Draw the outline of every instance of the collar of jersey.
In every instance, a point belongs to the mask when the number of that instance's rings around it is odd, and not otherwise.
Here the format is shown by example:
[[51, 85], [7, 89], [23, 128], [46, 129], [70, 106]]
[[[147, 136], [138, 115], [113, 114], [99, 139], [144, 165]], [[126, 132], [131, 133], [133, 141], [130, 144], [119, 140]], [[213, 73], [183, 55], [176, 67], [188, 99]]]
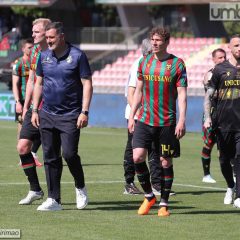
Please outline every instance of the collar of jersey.
[[56, 56], [54, 52], [55, 51], [51, 51], [52, 57], [57, 59], [58, 60], [66, 59], [67, 58], [69, 54], [71, 49], [71, 45], [67, 42], [66, 41], [67, 46], [67, 50], [66, 48], [65, 52], [62, 57], [58, 58]]

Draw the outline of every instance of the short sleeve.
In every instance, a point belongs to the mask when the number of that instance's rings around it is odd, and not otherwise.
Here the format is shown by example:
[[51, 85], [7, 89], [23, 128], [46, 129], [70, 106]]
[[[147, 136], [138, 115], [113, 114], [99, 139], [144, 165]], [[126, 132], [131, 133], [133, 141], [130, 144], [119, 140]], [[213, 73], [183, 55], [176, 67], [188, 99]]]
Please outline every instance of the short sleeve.
[[30, 55], [29, 59], [30, 65], [30, 69], [33, 70], [32, 68], [33, 56], [33, 52], [34, 46], [30, 51], [29, 57]]
[[213, 69], [212, 74], [212, 76], [209, 82], [209, 87], [215, 89], [215, 90], [218, 89], [219, 77], [218, 68], [217, 66]]
[[21, 69], [20, 64], [21, 66], [21, 62], [19, 59], [15, 61], [12, 68], [12, 74], [17, 76], [21, 76]]
[[41, 54], [40, 52], [39, 61], [37, 62], [36, 75], [39, 76], [43, 77], [42, 61], [41, 57]]
[[143, 77], [142, 71], [144, 59], [144, 57], [142, 57], [139, 61], [138, 65], [137, 76], [138, 80], [143, 81], [144, 80]]
[[79, 59], [79, 74], [80, 78], [84, 78], [88, 77], [92, 75], [90, 67], [86, 54], [83, 52], [82, 51]]
[[141, 59], [137, 59], [133, 64], [130, 70], [129, 77], [128, 87], [136, 87], [137, 81], [138, 79], [137, 74], [138, 76], [138, 72], [139, 60]]
[[177, 70], [177, 77], [176, 86], [179, 87], [187, 87], [188, 83], [187, 85], [187, 77], [186, 68], [185, 64], [181, 58], [179, 62], [178, 61]]

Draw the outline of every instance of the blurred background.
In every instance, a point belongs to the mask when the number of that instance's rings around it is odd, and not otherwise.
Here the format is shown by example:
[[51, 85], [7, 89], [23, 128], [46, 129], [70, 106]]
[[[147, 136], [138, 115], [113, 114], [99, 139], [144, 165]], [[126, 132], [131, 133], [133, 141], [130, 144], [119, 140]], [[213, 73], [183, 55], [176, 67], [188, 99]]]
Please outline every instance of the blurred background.
[[[171, 39], [168, 51], [182, 58], [186, 63], [188, 79], [188, 99], [187, 130], [197, 132], [201, 130], [202, 105], [204, 92], [202, 82], [204, 73], [213, 66], [211, 52], [215, 49], [221, 47], [228, 52], [227, 43], [229, 36], [240, 32], [240, 25], [236, 18], [234, 10], [227, 13], [229, 18], [222, 21], [220, 8], [218, 12], [211, 12], [211, 4], [223, 2], [233, 3], [236, 1], [205, 0], [85, 0], [0, 0], [0, 119], [14, 120], [14, 102], [11, 90], [11, 74], [12, 62], [22, 54], [19, 45], [20, 39], [31, 37], [32, 22], [35, 18], [47, 17], [54, 21], [63, 21], [65, 28], [66, 40], [85, 51], [89, 59], [93, 75], [94, 94], [90, 112], [90, 126], [117, 127], [126, 127], [124, 116], [126, 101], [124, 94], [130, 68], [135, 59], [141, 55], [140, 44], [143, 38], [147, 37], [152, 27], [157, 26], [164, 26], [169, 28], [171, 32]], [[210, 18], [211, 14], [219, 17], [214, 20]]]

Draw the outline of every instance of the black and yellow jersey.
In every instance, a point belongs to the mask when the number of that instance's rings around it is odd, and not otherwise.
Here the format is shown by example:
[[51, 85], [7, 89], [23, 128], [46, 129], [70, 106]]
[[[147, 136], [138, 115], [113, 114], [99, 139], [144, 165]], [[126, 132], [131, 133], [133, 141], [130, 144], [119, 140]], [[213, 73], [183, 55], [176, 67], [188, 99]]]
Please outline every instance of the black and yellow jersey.
[[217, 102], [216, 115], [218, 127], [222, 131], [228, 132], [235, 131], [240, 131], [240, 68], [233, 66], [229, 61], [225, 61], [219, 64], [214, 68], [212, 77], [209, 86], [217, 91]]

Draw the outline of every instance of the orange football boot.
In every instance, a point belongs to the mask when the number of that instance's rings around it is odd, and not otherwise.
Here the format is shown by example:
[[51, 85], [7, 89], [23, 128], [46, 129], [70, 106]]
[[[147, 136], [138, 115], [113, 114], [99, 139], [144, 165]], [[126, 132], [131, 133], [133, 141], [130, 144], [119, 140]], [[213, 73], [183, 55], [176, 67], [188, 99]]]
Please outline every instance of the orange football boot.
[[167, 207], [165, 206], [161, 206], [159, 210], [158, 211], [158, 216], [161, 217], [166, 217], [170, 216], [170, 212], [169, 212]]
[[155, 197], [151, 200], [149, 202], [147, 198], [144, 198], [144, 200], [139, 209], [138, 210], [138, 215], [144, 215], [148, 214], [148, 213], [150, 209], [156, 202], [156, 197], [154, 196]]

